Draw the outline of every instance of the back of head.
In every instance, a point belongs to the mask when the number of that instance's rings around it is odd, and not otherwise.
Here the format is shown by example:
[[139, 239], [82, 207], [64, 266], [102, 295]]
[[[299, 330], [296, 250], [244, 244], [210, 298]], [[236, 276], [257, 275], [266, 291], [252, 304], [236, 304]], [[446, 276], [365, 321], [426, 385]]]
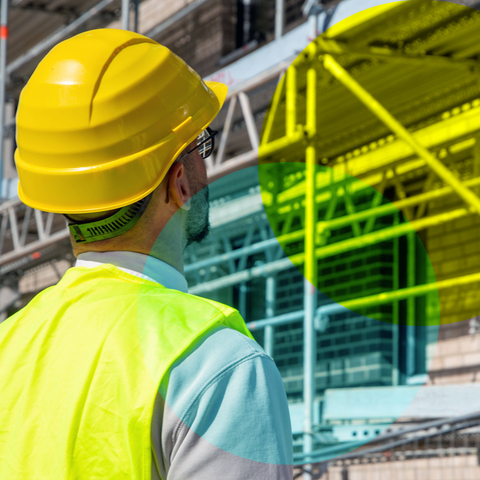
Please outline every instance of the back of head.
[[115, 211], [143, 199], [158, 186], [179, 154], [209, 125], [220, 109], [226, 97], [227, 86], [214, 82], [205, 82], [182, 60], [165, 47], [146, 37], [129, 31], [109, 29], [87, 31], [55, 46], [40, 63], [21, 93], [17, 116], [17, 149], [15, 156], [19, 177], [19, 196], [24, 203], [39, 210], [68, 214], [91, 214], [96, 212]]

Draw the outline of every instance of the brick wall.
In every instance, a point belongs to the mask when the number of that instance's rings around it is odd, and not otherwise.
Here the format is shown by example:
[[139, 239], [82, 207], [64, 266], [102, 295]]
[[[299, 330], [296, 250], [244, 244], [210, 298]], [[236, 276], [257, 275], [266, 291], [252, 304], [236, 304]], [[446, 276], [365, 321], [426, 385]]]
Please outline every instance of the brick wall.
[[459, 324], [453, 326], [441, 326], [440, 331], [439, 340], [435, 348], [435, 352], [430, 366], [429, 373], [430, 383], [435, 385], [460, 384], [480, 381], [480, 334], [458, 336], [451, 338], [444, 338], [447, 336], [445, 330], [459, 330], [468, 331], [469, 320], [457, 323]]
[[[203, 77], [207, 76], [220, 68], [216, 63], [221, 57], [235, 50], [236, 9], [236, 0], [209, 0], [165, 30], [152, 38], [170, 49], [183, 59]], [[140, 4], [139, 10], [138, 29], [140, 34], [145, 34], [183, 8], [194, 2], [194, 0], [146, 0]], [[121, 28], [121, 19], [110, 24], [108, 28]]]
[[463, 455], [461, 456], [447, 456], [439, 458], [427, 458], [411, 460], [397, 461], [386, 461], [387, 457], [377, 463], [361, 464], [357, 464], [349, 465], [345, 468], [341, 466], [334, 466], [329, 468], [328, 472], [322, 476], [314, 476], [314, 478], [325, 480], [434, 480], [472, 480], [480, 478], [480, 467], [478, 463], [476, 455]]
[[[146, 0], [140, 3], [139, 10], [138, 21], [139, 33], [144, 34], [183, 8], [194, 2], [196, 0], [177, 0], [173, 1], [167, 0]], [[121, 18], [107, 26], [110, 28], [121, 29]], [[133, 13], [131, 13], [131, 19], [133, 23]]]

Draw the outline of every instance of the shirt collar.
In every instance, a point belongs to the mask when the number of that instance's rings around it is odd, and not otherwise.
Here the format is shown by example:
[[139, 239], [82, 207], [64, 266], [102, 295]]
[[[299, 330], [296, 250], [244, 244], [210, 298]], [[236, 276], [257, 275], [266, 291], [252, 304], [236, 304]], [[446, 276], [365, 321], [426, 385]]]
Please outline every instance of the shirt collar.
[[176, 269], [164, 262], [151, 256], [135, 252], [125, 251], [109, 251], [107, 252], [86, 252], [79, 254], [75, 266], [79, 266], [93, 268], [106, 263], [111, 264], [132, 275], [161, 284], [167, 288], [178, 290], [187, 293], [188, 291], [188, 284], [184, 276]]

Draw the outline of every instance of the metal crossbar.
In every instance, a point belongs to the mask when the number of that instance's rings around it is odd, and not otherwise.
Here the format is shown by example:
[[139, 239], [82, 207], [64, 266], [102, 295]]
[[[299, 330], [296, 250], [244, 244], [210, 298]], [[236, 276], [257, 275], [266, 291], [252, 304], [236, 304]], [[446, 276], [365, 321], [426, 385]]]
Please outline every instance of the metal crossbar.
[[[344, 464], [349, 460], [361, 458], [367, 458], [381, 452], [391, 451], [398, 447], [416, 443], [431, 439], [448, 434], [480, 426], [480, 412], [475, 412], [470, 414], [422, 423], [409, 427], [398, 428], [391, 432], [382, 434], [369, 441], [366, 447], [364, 441], [360, 440], [324, 448], [316, 452], [312, 452], [312, 463], [321, 462], [337, 462]], [[296, 456], [295, 464], [302, 465], [302, 454]], [[322, 460], [323, 458], [331, 456], [332, 452], [336, 454], [334, 460]], [[474, 432], [479, 433], [478, 427]], [[341, 453], [346, 451], [350, 453]]]

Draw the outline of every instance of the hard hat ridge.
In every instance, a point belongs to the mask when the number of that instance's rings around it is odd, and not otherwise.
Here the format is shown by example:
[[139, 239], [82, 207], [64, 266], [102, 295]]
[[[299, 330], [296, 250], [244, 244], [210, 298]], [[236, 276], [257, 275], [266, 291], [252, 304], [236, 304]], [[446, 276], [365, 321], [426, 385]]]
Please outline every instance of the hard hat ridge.
[[124, 30], [102, 29], [83, 33], [61, 43], [52, 49], [40, 63], [21, 94], [17, 117], [17, 149], [15, 156], [19, 177], [19, 197], [28, 205], [41, 210], [67, 214], [98, 212], [116, 209], [135, 203], [145, 197], [158, 186], [179, 153], [209, 125], [220, 109], [226, 97], [227, 86], [214, 82], [205, 82], [182, 60], [165, 47], [144, 36]]

